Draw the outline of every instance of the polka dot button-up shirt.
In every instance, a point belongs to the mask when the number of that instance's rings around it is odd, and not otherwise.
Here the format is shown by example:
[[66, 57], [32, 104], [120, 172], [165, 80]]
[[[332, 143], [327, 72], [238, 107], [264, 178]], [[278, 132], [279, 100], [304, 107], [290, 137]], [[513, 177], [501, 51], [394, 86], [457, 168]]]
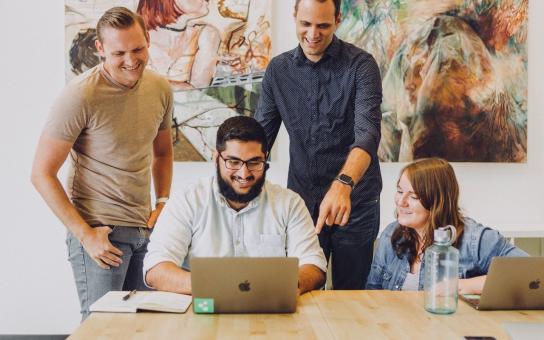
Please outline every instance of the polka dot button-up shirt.
[[341, 169], [351, 149], [357, 146], [371, 155], [372, 161], [362, 180], [357, 184], [352, 193], [352, 214], [357, 214], [357, 206], [379, 198], [382, 185], [377, 150], [380, 139], [382, 90], [379, 69], [373, 57], [364, 51], [335, 37], [321, 59], [315, 63], [307, 59], [299, 46], [272, 59], [268, 67], [262, 83], [262, 91], [255, 118], [264, 126], [270, 147], [273, 145], [282, 122], [286, 125], [290, 140], [290, 162], [288, 178], [288, 187], [301, 195], [312, 215], [316, 211], [328, 188]]

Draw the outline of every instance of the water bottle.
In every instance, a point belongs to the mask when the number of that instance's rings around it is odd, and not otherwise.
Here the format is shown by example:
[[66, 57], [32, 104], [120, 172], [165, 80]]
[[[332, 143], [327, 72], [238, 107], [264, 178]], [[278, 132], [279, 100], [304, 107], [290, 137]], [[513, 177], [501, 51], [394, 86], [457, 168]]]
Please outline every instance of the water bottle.
[[425, 275], [424, 274], [425, 309], [431, 313], [440, 314], [450, 314], [455, 312], [457, 308], [458, 298], [458, 279], [459, 251], [451, 245], [456, 240], [456, 230], [454, 226], [449, 225], [434, 230], [434, 241], [433, 245], [426, 249], [424, 257]]

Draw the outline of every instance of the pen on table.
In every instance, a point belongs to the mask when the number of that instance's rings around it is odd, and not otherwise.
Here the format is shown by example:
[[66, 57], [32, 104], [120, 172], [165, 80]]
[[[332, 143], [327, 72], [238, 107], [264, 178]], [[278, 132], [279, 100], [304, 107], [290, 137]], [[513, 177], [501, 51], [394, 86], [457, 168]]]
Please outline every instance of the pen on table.
[[135, 289], [129, 292], [129, 293], [122, 297], [123, 302], [124, 301], [128, 300], [131, 296], [135, 294], [137, 290]]

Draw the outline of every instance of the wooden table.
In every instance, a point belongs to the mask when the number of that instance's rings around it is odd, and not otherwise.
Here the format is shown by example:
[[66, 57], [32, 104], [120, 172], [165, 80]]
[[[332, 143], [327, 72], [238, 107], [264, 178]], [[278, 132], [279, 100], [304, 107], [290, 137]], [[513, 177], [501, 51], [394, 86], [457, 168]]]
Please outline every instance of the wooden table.
[[328, 326], [337, 339], [359, 338], [364, 337], [368, 339], [458, 339], [465, 335], [478, 336], [494, 336], [497, 340], [509, 338], [503, 326], [504, 322], [537, 322], [544, 323], [544, 311], [477, 311], [464, 302], [460, 300], [456, 313], [449, 315], [437, 315], [426, 312], [423, 307], [423, 292], [363, 291], [314, 291], [312, 296]]
[[223, 339], [242, 339], [250, 337], [268, 339], [332, 339], [333, 335], [327, 325], [323, 320], [321, 313], [311, 294], [306, 294], [300, 297], [297, 312], [292, 314], [231, 314], [211, 315], [193, 314], [191, 305], [185, 314], [151, 313], [125, 313], [121, 314], [103, 313], [93, 313], [76, 331], [69, 339], [212, 339], [221, 337]]
[[316, 291], [300, 297], [297, 313], [291, 314], [282, 314], [194, 315], [191, 309], [185, 314], [149, 313], [120, 314], [104, 313], [93, 313], [76, 331], [69, 339], [171, 339], [175, 338], [192, 339], [241, 339], [248, 338], [273, 339], [397, 339], [458, 339], [466, 335], [493, 336], [498, 339], [509, 339], [502, 325], [506, 322], [537, 322], [544, 323], [544, 311], [496, 311], [478, 312], [460, 300], [457, 312], [451, 315], [436, 315], [426, 312], [423, 308], [423, 294], [418, 292], [362, 291]]

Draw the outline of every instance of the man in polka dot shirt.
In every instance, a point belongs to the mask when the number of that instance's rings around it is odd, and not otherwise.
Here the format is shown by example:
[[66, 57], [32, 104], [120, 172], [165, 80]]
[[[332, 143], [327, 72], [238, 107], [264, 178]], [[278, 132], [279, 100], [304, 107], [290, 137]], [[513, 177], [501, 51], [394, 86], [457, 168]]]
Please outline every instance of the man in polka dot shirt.
[[272, 59], [267, 69], [262, 85], [262, 93], [255, 118], [264, 126], [271, 148], [283, 121], [290, 138], [290, 162], [288, 180], [288, 187], [301, 195], [313, 218], [320, 242], [328, 260], [332, 253], [333, 289], [364, 289], [372, 260], [373, 244], [379, 230], [379, 197], [382, 186], [377, 150], [381, 135], [380, 131], [382, 90], [379, 69], [373, 57], [366, 52], [337, 38], [334, 34], [340, 21], [340, 0], [295, 0], [295, 19], [299, 46]]

